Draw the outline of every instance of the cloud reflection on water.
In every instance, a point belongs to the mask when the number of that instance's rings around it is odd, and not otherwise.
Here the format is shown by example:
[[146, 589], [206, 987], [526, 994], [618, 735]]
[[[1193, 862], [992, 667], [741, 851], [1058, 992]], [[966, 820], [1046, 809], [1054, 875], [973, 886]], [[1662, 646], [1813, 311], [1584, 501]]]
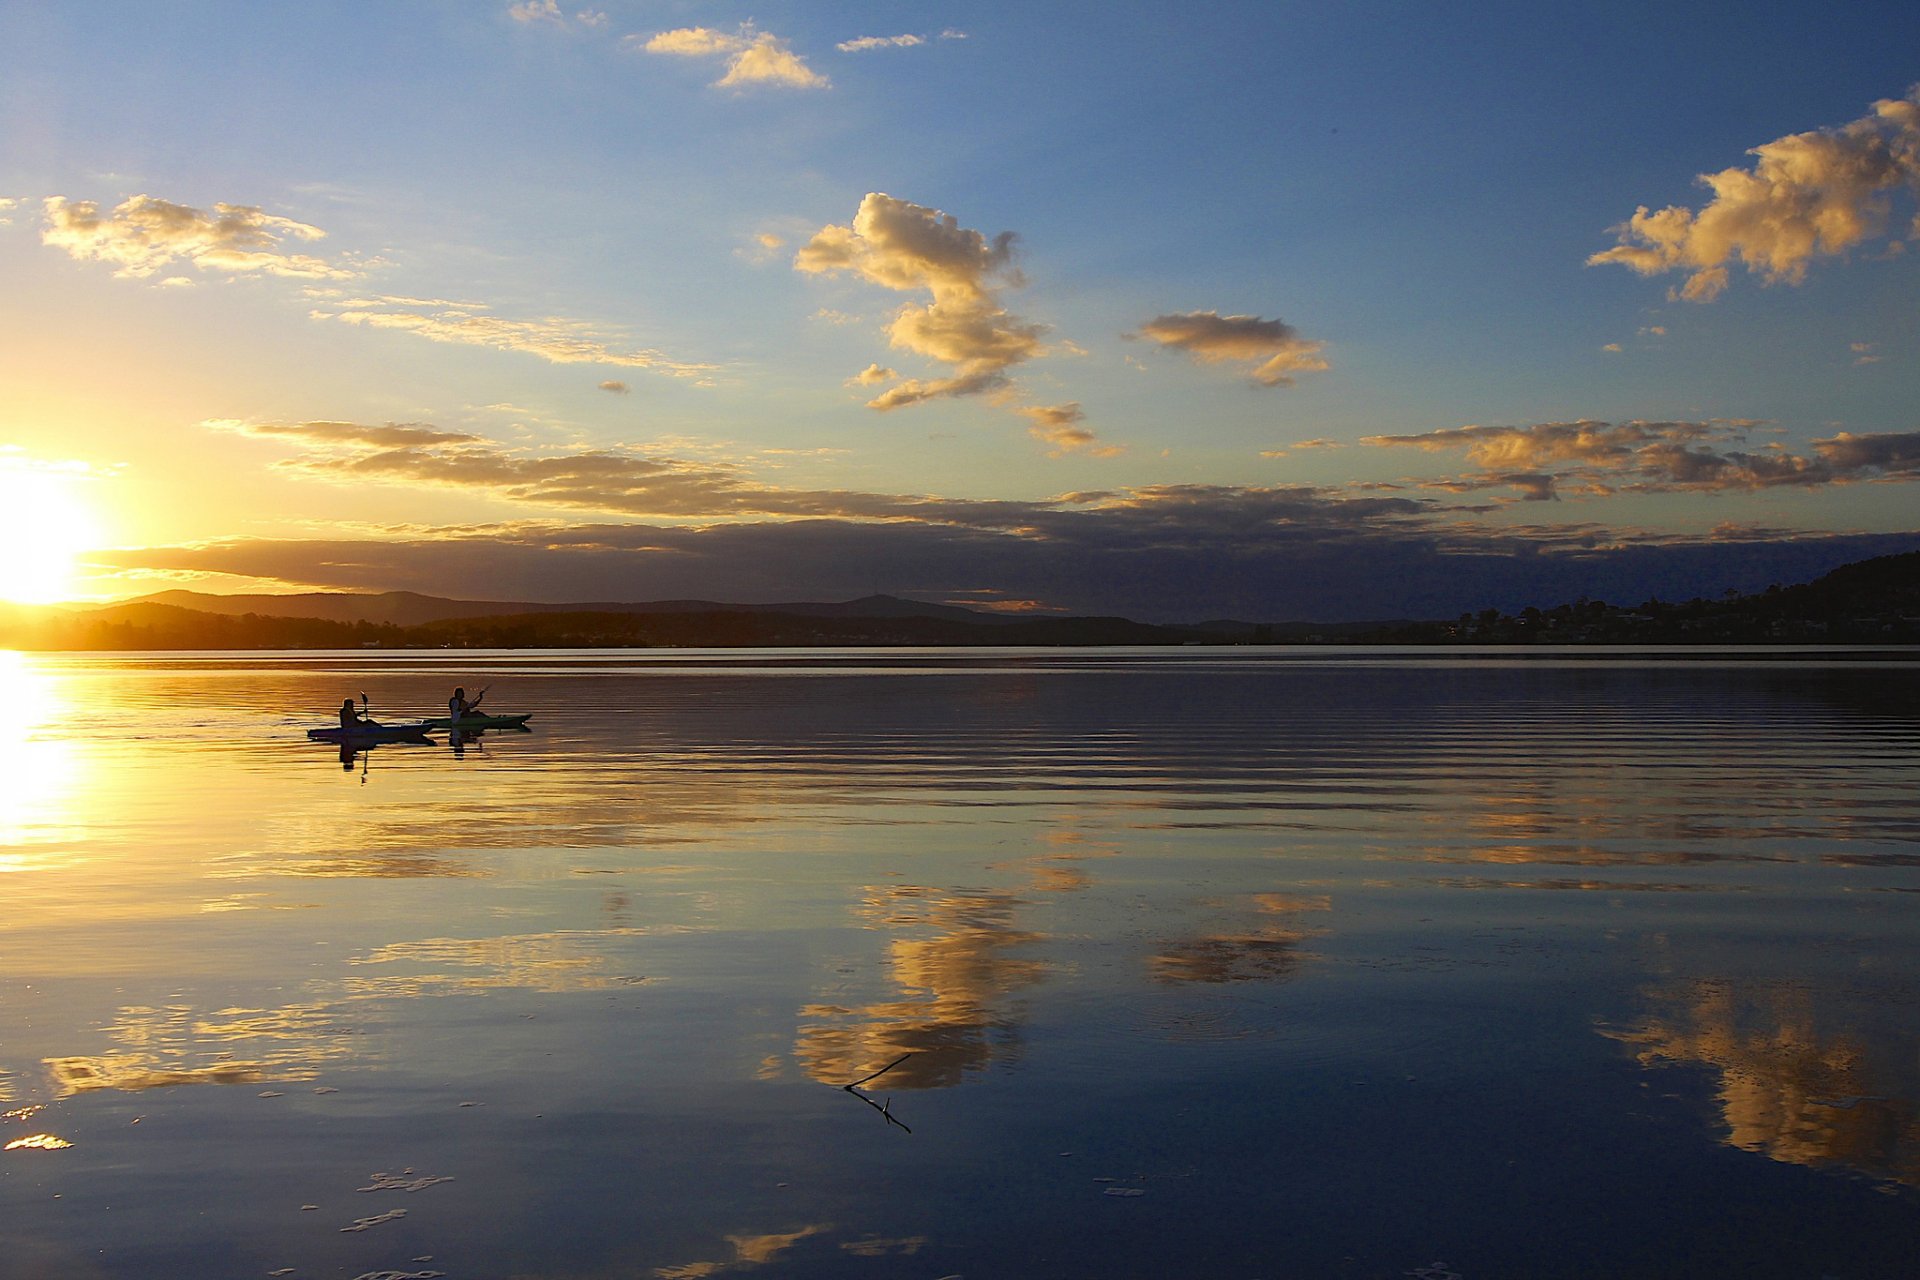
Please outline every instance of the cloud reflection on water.
[[1019, 1024], [1015, 993], [1043, 979], [1047, 966], [1022, 952], [1040, 941], [1040, 935], [1014, 925], [1023, 900], [1007, 893], [953, 891], [906, 885], [868, 887], [857, 914], [888, 931], [931, 931], [930, 936], [892, 939], [882, 959], [886, 980], [900, 996], [851, 1005], [823, 1002], [805, 1006], [793, 1051], [801, 1070], [811, 1079], [839, 1086], [864, 1076], [907, 1054], [913, 1055], [885, 1076], [890, 1089], [947, 1088], [1017, 1048]]
[[1641, 1065], [1707, 1067], [1717, 1077], [1715, 1100], [1728, 1145], [1786, 1163], [1849, 1168], [1869, 1176], [1920, 1188], [1920, 1037], [1910, 1027], [1898, 1036], [1853, 1019], [1846, 993], [1821, 988], [1824, 984], [1699, 978], [1662, 984], [1646, 993], [1652, 1009], [1632, 1026], [1602, 1029], [1600, 1033], [1627, 1046]]

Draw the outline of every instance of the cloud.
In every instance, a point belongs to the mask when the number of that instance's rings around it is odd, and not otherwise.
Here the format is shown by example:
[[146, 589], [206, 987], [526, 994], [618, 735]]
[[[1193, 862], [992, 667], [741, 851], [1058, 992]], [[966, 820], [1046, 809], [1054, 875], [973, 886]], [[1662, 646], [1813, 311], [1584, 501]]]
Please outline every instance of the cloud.
[[1885, 233], [1892, 191], [1920, 188], [1920, 86], [1902, 99], [1876, 101], [1868, 115], [1839, 127], [1789, 135], [1753, 148], [1751, 169], [1731, 168], [1697, 178], [1713, 195], [1699, 211], [1674, 205], [1655, 212], [1643, 205], [1624, 223], [1612, 228], [1619, 244], [1587, 258], [1588, 265], [1620, 264], [1646, 277], [1678, 270], [1687, 278], [1669, 296], [1695, 302], [1711, 302], [1729, 286], [1729, 264], [1737, 262], [1767, 283], [1799, 284], [1815, 260], [1840, 255]]
[[924, 38], [918, 35], [905, 34], [891, 37], [861, 37], [836, 44], [838, 51], [848, 53], [862, 52], [892, 47], [910, 47], [925, 44]]
[[1441, 506], [1400, 498], [1353, 499], [1311, 489], [1157, 488], [1040, 503], [952, 504], [948, 519], [831, 517], [717, 521], [698, 524], [521, 522], [432, 529], [397, 529], [376, 537], [224, 540], [205, 544], [104, 550], [89, 559], [128, 573], [246, 578], [301, 589], [418, 590], [444, 596], [555, 601], [720, 598], [741, 602], [856, 598], [878, 590], [932, 600], [975, 598], [982, 587], [1053, 609], [1161, 620], [1235, 617], [1258, 621], [1449, 617], [1491, 606], [1508, 610], [1584, 597], [1631, 604], [1648, 598], [1685, 599], [1809, 579], [1855, 559], [1920, 549], [1920, 534], [1829, 536], [1787, 529], [1771, 536], [1654, 537], [1599, 527], [1497, 528], [1460, 523]]
[[943, 30], [939, 35], [939, 39], [944, 40], [964, 40], [968, 38], [968, 33], [951, 27]]
[[630, 387], [626, 382], [617, 380], [604, 380], [597, 385], [600, 390], [616, 394], [624, 395], [629, 393]]
[[370, 425], [339, 421], [314, 421], [295, 423], [254, 422], [226, 419], [212, 419], [200, 424], [205, 428], [260, 439], [297, 442], [308, 445], [324, 447], [335, 446], [385, 449], [477, 443], [482, 438], [468, 433], [449, 431], [419, 423]]
[[313, 318], [378, 329], [401, 330], [437, 342], [472, 345], [529, 353], [556, 364], [599, 364], [658, 370], [678, 377], [703, 378], [717, 371], [718, 366], [675, 359], [656, 350], [616, 348], [607, 334], [589, 323], [560, 317], [520, 320], [489, 315], [485, 304], [385, 296], [344, 298], [313, 290]]
[[639, 37], [628, 37], [629, 46], [637, 45], [648, 53], [688, 57], [717, 57], [726, 59], [726, 73], [712, 86], [739, 88], [762, 85], [822, 89], [830, 87], [830, 78], [813, 71], [802, 59], [791, 51], [785, 40], [745, 24], [735, 33], [700, 27], [670, 30], [641, 41]]
[[1301, 338], [1293, 327], [1278, 319], [1266, 320], [1247, 315], [1222, 316], [1212, 310], [1163, 315], [1141, 325], [1136, 336], [1187, 352], [1194, 360], [1206, 363], [1242, 361], [1255, 363], [1252, 376], [1265, 386], [1291, 386], [1297, 373], [1321, 371], [1330, 367], [1321, 355], [1325, 343]]
[[1622, 345], [1616, 341], [1602, 346], [1601, 351], [1609, 353], [1621, 353], [1623, 349]]
[[353, 279], [362, 272], [309, 255], [282, 251], [282, 240], [317, 241], [326, 235], [319, 228], [267, 213], [255, 206], [216, 203], [212, 213], [145, 195], [135, 195], [103, 217], [96, 202], [55, 196], [44, 199], [45, 222], [42, 243], [65, 250], [73, 259], [111, 262], [119, 277], [146, 278], [179, 261], [202, 269], [312, 279]]
[[535, 506], [650, 517], [831, 516], [855, 518], [939, 517], [957, 506], [936, 499], [846, 491], [786, 489], [752, 480], [737, 466], [612, 449], [547, 452], [509, 448], [469, 433], [449, 431], [423, 424], [366, 425], [347, 422], [259, 423], [212, 419], [202, 424], [208, 429], [304, 446], [304, 454], [275, 464], [279, 469], [322, 481], [360, 485], [370, 483], [462, 490], [490, 500]]
[[846, 380], [846, 385], [870, 386], [889, 381], [898, 377], [896, 370], [872, 363], [864, 371]]
[[1077, 401], [1049, 406], [1018, 406], [1016, 411], [1030, 420], [1029, 432], [1036, 438], [1052, 446], [1055, 456], [1071, 452], [1085, 450], [1098, 457], [1118, 456], [1124, 450], [1117, 446], [1099, 446], [1096, 434], [1083, 426], [1084, 414]]
[[1842, 431], [1832, 438], [1812, 441], [1813, 447], [1824, 462], [1838, 473], [1878, 473], [1891, 477], [1920, 479], [1920, 432], [1857, 435]]
[[[561, 10], [556, 0], [520, 0], [508, 6], [508, 14], [511, 19], [524, 25], [543, 23], [566, 26], [569, 18]], [[575, 13], [572, 20], [585, 27], [598, 29], [606, 27], [610, 21], [609, 15], [603, 11], [582, 10]]]
[[827, 225], [801, 248], [794, 259], [795, 269], [808, 274], [848, 273], [896, 292], [927, 292], [932, 298], [926, 305], [905, 304], [896, 311], [887, 329], [891, 345], [952, 367], [951, 377], [905, 380], [868, 401], [868, 407], [883, 412], [934, 399], [995, 393], [997, 403], [1022, 414], [1008, 370], [1046, 352], [1042, 339], [1045, 329], [1008, 311], [1000, 302], [999, 290], [1025, 283], [1013, 261], [1014, 233], [1005, 231], [994, 237], [961, 226], [953, 215], [879, 193], [868, 193], [850, 225]]
[[1811, 487], [1876, 480], [1920, 480], [1920, 432], [1856, 435], [1844, 433], [1810, 442], [1811, 453], [1795, 453], [1779, 445], [1741, 448], [1756, 423], [1748, 420], [1617, 422], [1585, 421], [1514, 426], [1470, 426], [1414, 435], [1366, 437], [1360, 443], [1378, 447], [1408, 447], [1430, 452], [1461, 451], [1482, 470], [1471, 476], [1423, 482], [1422, 487], [1454, 492], [1511, 486], [1533, 501], [1571, 491], [1590, 497], [1617, 493], [1742, 492], [1784, 487]]
[[1855, 356], [1853, 363], [1856, 367], [1879, 362], [1883, 358], [1876, 353], [1877, 344], [1864, 342], [1855, 342], [1850, 344], [1850, 350]]
[[21, 206], [23, 200], [16, 198], [0, 197], [0, 226], [11, 225], [12, 220], [10, 216], [11, 211]]

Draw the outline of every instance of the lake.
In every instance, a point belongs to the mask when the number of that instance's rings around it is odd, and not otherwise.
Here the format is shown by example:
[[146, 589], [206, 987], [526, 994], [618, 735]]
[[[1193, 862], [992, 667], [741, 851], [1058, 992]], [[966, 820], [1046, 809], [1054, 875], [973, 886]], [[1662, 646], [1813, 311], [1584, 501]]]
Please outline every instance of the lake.
[[[1920, 1240], [1920, 675], [1911, 655], [1180, 649], [0, 655], [0, 699], [15, 719], [0, 770], [0, 1276], [848, 1277], [1873, 1277], [1911, 1274]], [[364, 690], [376, 718], [432, 716], [455, 684], [490, 687], [484, 710], [533, 712], [531, 731], [343, 754], [302, 736]]]

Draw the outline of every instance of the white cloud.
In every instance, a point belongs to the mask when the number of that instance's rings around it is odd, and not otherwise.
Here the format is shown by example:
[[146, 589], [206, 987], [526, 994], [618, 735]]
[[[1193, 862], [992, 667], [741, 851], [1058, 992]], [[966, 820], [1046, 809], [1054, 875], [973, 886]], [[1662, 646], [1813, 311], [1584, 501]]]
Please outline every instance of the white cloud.
[[1212, 310], [1163, 315], [1143, 324], [1136, 336], [1187, 352], [1194, 360], [1206, 363], [1244, 361], [1256, 364], [1250, 374], [1265, 386], [1291, 386], [1297, 373], [1321, 371], [1329, 367], [1321, 354], [1325, 343], [1301, 338], [1293, 327], [1277, 319], [1267, 321], [1251, 315], [1222, 316]]
[[889, 37], [861, 37], [842, 42], [835, 46], [839, 51], [848, 53], [861, 52], [893, 47], [910, 47], [925, 44], [924, 38], [912, 33]]
[[762, 85], [822, 89], [830, 87], [830, 78], [813, 71], [800, 56], [792, 52], [785, 40], [746, 24], [736, 33], [701, 27], [683, 28], [662, 32], [644, 40], [629, 36], [627, 43], [649, 53], [689, 57], [725, 57], [727, 72], [712, 86], [739, 88]]
[[264, 212], [256, 206], [217, 203], [212, 213], [145, 195], [136, 195], [103, 217], [96, 202], [55, 196], [46, 198], [43, 243], [62, 249], [75, 259], [114, 263], [118, 277], [146, 278], [179, 261], [202, 269], [312, 279], [352, 279], [363, 273], [310, 255], [283, 251], [282, 240], [317, 241], [326, 235], [319, 228]]
[[1698, 177], [1713, 198], [1698, 211], [1674, 205], [1654, 212], [1641, 205], [1626, 223], [1613, 228], [1619, 244], [1587, 258], [1588, 265], [1616, 263], [1648, 276], [1682, 270], [1687, 276], [1670, 297], [1709, 303], [1729, 286], [1729, 264], [1737, 262], [1767, 283], [1800, 283], [1814, 260], [1839, 255], [1886, 233], [1891, 193], [1900, 188], [1920, 189], [1920, 86], [1903, 99], [1877, 101], [1868, 115], [1839, 127], [1789, 135], [1750, 150], [1756, 160], [1751, 169], [1731, 168]]
[[624, 395], [629, 393], [630, 387], [626, 382], [618, 380], [604, 380], [597, 385], [599, 389], [610, 393]]

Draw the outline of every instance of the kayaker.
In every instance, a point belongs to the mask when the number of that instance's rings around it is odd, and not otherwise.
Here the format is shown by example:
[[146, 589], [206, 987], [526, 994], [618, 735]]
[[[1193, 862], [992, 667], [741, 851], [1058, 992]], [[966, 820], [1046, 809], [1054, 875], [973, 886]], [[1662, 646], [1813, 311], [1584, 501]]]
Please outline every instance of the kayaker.
[[464, 687], [457, 687], [448, 701], [449, 717], [456, 722], [474, 714], [484, 697], [484, 689], [470, 702], [466, 699]]
[[371, 719], [362, 717], [351, 698], [343, 701], [340, 710], [340, 728], [348, 731], [369, 727], [378, 727]]

